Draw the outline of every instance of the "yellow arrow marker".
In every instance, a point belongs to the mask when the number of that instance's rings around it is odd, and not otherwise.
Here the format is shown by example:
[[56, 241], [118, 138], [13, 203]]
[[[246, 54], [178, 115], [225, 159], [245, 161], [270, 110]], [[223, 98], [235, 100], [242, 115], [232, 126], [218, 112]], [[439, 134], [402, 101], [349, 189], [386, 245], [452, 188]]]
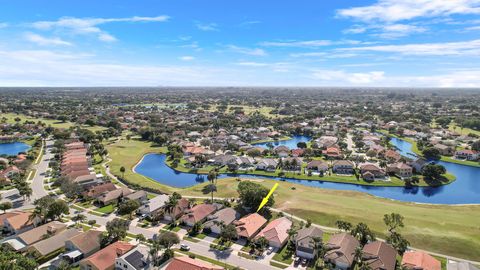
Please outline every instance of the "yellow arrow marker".
[[267, 195], [262, 201], [257, 210], [257, 212], [267, 203], [269, 198], [273, 193], [278, 186], [278, 183], [275, 183], [275, 184], [271, 189]]

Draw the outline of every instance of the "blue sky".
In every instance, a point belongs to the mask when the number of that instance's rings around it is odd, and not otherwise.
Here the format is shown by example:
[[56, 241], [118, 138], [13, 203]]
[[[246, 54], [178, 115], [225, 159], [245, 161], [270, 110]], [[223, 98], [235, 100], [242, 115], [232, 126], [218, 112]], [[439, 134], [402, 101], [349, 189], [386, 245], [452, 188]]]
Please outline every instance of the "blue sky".
[[7, 86], [291, 86], [376, 86], [475, 87], [480, 85], [480, 0], [411, 0], [265, 1], [202, 1], [198, 0], [146, 1], [98, 1], [19, 0], [15, 1], [2, 1], [0, 11], [0, 86]]

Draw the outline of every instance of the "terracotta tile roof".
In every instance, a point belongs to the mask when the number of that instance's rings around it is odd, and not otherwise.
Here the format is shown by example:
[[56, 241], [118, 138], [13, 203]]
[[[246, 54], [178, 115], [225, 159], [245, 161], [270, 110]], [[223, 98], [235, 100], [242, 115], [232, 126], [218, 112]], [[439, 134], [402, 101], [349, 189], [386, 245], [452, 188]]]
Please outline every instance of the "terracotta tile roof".
[[430, 255], [424, 252], [418, 251], [409, 251], [404, 254], [402, 261], [402, 266], [404, 266], [409, 269], [428, 270], [441, 270], [441, 263]]
[[119, 256], [123, 255], [136, 246], [123, 241], [119, 241], [112, 244], [97, 252], [85, 259], [80, 262], [80, 265], [90, 265], [95, 267], [95, 269], [104, 270], [109, 269], [113, 269], [115, 263], [115, 259]]
[[204, 219], [209, 215], [216, 211], [217, 208], [214, 205], [210, 204], [200, 204], [191, 208], [181, 219], [185, 222], [195, 223]]
[[7, 218], [15, 216], [23, 212], [6, 212], [8, 213], [0, 214], [0, 227], [3, 227], [4, 226], [4, 222]]
[[363, 259], [369, 266], [373, 270], [395, 270], [396, 262], [396, 257], [397, 253], [395, 249], [391, 246], [381, 241], [377, 241], [366, 244], [363, 249]]
[[257, 236], [254, 238], [264, 237], [270, 242], [274, 242], [279, 244], [280, 245], [284, 243], [288, 238], [289, 237], [288, 232], [292, 225], [292, 223], [289, 219], [285, 217], [281, 217], [281, 218], [276, 219], [269, 223], [265, 228], [261, 230]]
[[164, 270], [220, 270], [224, 269], [224, 268], [202, 261], [196, 259], [192, 259], [188, 257], [176, 257], [172, 259], [172, 260], [167, 266]]
[[266, 219], [257, 213], [253, 213], [246, 216], [235, 222], [234, 223], [237, 227], [236, 226], [237, 233], [239, 236], [247, 238], [253, 237], [255, 234], [267, 221]]
[[95, 198], [106, 192], [111, 191], [116, 189], [116, 188], [114, 184], [110, 182], [106, 183], [104, 183], [97, 186], [93, 186], [83, 193], [85, 195], [83, 196], [91, 197]]
[[17, 212], [17, 214], [13, 216], [5, 218], [14, 230], [18, 230], [24, 227], [27, 227], [33, 225], [33, 223], [29, 218], [31, 214], [32, 213], [26, 212]]

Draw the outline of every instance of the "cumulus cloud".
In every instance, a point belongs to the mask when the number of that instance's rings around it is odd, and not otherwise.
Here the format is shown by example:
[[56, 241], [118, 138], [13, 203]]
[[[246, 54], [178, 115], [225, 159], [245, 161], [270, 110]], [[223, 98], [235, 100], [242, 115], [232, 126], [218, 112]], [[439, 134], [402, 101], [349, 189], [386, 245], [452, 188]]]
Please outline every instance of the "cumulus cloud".
[[308, 40], [306, 41], [271, 41], [261, 42], [260, 44], [261, 46], [270, 47], [313, 47], [328, 46], [333, 44], [333, 42], [329, 40]]
[[142, 17], [136, 16], [124, 18], [85, 18], [67, 17], [63, 17], [55, 21], [38, 21], [31, 24], [31, 26], [39, 30], [49, 30], [66, 31], [73, 34], [87, 34], [96, 35], [100, 41], [109, 42], [116, 41], [115, 37], [101, 29], [99, 25], [118, 22], [128, 22], [132, 23], [143, 22], [164, 22], [169, 20], [169, 16], [163, 15], [162, 16], [150, 17]]
[[357, 84], [355, 85], [364, 84], [371, 84], [378, 81], [384, 79], [384, 71], [374, 71], [362, 73], [351, 73], [341, 70], [315, 70], [312, 74], [312, 78], [323, 81], [332, 81], [336, 82], [340, 81], [347, 82], [350, 84]]

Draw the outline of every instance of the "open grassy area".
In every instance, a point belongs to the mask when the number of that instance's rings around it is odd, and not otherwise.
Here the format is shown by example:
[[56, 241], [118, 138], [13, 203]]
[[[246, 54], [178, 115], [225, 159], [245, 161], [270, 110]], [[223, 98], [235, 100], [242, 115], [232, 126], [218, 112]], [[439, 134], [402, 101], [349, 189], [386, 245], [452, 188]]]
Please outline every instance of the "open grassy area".
[[107, 205], [103, 207], [96, 209], [95, 210], [95, 211], [106, 214], [109, 214], [115, 211], [115, 206], [114, 204], [110, 204], [108, 205]]
[[112, 174], [122, 177], [122, 174], [119, 169], [123, 166], [126, 170], [123, 177], [126, 181], [133, 184], [137, 184], [143, 187], [165, 192], [170, 192], [176, 190], [165, 185], [163, 185], [147, 177], [133, 172], [134, 167], [146, 153], [164, 153], [167, 151], [166, 147], [156, 147], [151, 144], [153, 143], [132, 139], [129, 141], [123, 138], [118, 141], [106, 145], [109, 155], [112, 160], [108, 165]]
[[[313, 223], [334, 227], [337, 220], [345, 220], [353, 223], [365, 222], [376, 232], [379, 237], [385, 237], [386, 228], [382, 220], [384, 214], [395, 212], [404, 216], [406, 225], [402, 233], [411, 243], [415, 247], [472, 260], [480, 260], [480, 217], [480, 205], [462, 206], [430, 205], [400, 202], [379, 198], [360, 192], [321, 189], [285, 182], [281, 182], [275, 194], [275, 207], [305, 219], [311, 219]], [[238, 183], [234, 178], [218, 180], [218, 193], [214, 196], [225, 197], [234, 197], [238, 195], [236, 191]], [[202, 189], [206, 183], [181, 190], [183, 195], [204, 196]], [[270, 189], [277, 181], [265, 180], [260, 183]]]
[[[52, 119], [40, 118], [36, 118], [21, 114], [7, 113], [3, 113], [0, 118], [3, 117], [7, 118], [7, 123], [11, 123], [12, 124], [16, 123], [15, 119], [18, 117], [20, 119], [20, 123], [22, 123], [26, 121], [32, 121], [36, 122], [40, 121], [44, 123], [49, 126], [51, 126], [55, 128], [61, 128], [65, 129], [70, 127], [75, 126], [75, 123], [69, 122], [68, 121], [64, 122], [58, 120]], [[105, 127], [95, 126], [89, 126], [85, 125], [80, 127], [87, 129], [88, 129], [94, 132], [97, 131], [102, 130], [106, 130], [106, 128]]]

